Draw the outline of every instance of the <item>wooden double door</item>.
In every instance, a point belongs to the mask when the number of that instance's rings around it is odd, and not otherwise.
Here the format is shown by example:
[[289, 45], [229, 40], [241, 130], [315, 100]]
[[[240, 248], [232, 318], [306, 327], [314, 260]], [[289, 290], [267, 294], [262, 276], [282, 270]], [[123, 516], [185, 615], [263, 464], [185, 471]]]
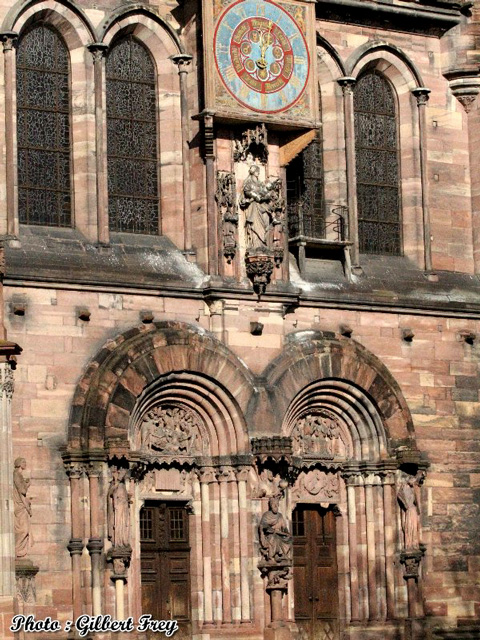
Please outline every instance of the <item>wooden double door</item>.
[[295, 605], [295, 620], [300, 630], [301, 640], [339, 640], [338, 614], [338, 574], [336, 552], [335, 517], [331, 509], [327, 510], [315, 505], [298, 505], [293, 513], [292, 522], [294, 566], [293, 572]]
[[[185, 504], [173, 502], [146, 502], [140, 513], [141, 567], [142, 602], [142, 614], [150, 614], [154, 620], [177, 620], [180, 630], [173, 636], [178, 640], [191, 637], [190, 588], [190, 552], [188, 515]], [[162, 634], [150, 634], [156, 638]]]

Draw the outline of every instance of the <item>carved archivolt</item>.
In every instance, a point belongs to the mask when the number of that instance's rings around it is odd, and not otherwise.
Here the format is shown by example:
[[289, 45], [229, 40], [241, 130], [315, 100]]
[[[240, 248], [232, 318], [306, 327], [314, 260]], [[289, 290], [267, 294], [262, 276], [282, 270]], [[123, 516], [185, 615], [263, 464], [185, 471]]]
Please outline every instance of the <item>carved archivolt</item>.
[[201, 425], [201, 419], [195, 412], [187, 408], [171, 405], [163, 405], [155, 407], [147, 412], [142, 419], [140, 429], [140, 441], [141, 449], [144, 453], [183, 456], [194, 456], [202, 453]]
[[334, 415], [324, 409], [320, 411], [308, 413], [297, 420], [292, 431], [292, 445], [294, 455], [323, 458], [324, 459], [343, 458], [347, 457], [347, 449], [343, 440], [341, 428], [337, 419]]

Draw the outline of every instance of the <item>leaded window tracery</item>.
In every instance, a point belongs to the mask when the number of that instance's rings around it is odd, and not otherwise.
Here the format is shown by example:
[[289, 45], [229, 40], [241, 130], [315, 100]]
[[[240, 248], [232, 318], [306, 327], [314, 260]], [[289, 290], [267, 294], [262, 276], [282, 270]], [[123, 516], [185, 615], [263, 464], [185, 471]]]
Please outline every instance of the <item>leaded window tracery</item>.
[[67, 47], [58, 33], [46, 24], [37, 24], [22, 36], [19, 43], [17, 57], [17, 120], [19, 221], [24, 224], [69, 227], [72, 221], [71, 204], [70, 137], [70, 119], [69, 60]]
[[106, 62], [107, 102], [107, 150], [110, 230], [114, 231], [151, 234], [157, 234], [159, 230], [158, 166], [155, 68], [151, 56], [142, 44], [130, 36], [117, 42], [111, 49]]
[[397, 255], [401, 255], [401, 230], [397, 120], [394, 93], [388, 81], [376, 71], [365, 73], [357, 82], [354, 93], [355, 135], [358, 215], [359, 249], [361, 253]]

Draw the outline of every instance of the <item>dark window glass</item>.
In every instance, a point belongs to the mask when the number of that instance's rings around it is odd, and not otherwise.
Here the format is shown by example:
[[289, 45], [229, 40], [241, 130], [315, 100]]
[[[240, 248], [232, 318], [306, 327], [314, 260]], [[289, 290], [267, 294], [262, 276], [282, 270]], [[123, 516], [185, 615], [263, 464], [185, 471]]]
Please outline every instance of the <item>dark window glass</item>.
[[68, 51], [59, 34], [43, 23], [32, 28], [20, 39], [17, 56], [17, 121], [19, 221], [25, 224], [67, 227], [71, 225], [70, 129], [69, 102], [69, 68]]
[[140, 512], [140, 536], [141, 540], [149, 540], [153, 539], [153, 509], [149, 508], [143, 508]]
[[322, 149], [321, 139], [318, 137], [313, 141], [287, 166], [287, 192], [289, 237], [294, 238], [298, 236], [304, 236], [316, 239], [325, 239], [325, 215], [323, 182]]
[[108, 178], [110, 230], [115, 231], [150, 234], [157, 234], [159, 229], [159, 212], [155, 72], [153, 61], [144, 46], [132, 37], [119, 40], [112, 48], [106, 61], [107, 96]]
[[393, 90], [387, 80], [376, 72], [369, 72], [358, 80], [354, 93], [355, 134], [359, 237], [360, 253], [401, 255], [401, 233], [397, 128], [397, 120]]

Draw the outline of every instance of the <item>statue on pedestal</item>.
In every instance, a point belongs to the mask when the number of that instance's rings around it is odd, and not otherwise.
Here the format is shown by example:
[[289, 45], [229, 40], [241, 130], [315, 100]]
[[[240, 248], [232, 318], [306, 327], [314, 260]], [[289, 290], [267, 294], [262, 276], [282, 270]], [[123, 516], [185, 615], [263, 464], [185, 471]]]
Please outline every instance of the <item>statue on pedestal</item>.
[[273, 249], [268, 237], [270, 230], [283, 224], [277, 215], [280, 209], [277, 204], [281, 196], [281, 180], [278, 178], [272, 181], [262, 182], [259, 178], [260, 168], [255, 164], [250, 167], [248, 176], [244, 182], [241, 196], [238, 204], [246, 213], [245, 225], [246, 243], [247, 249]]
[[407, 550], [419, 548], [419, 514], [418, 503], [416, 493], [417, 477], [406, 474], [397, 493], [398, 500], [403, 511], [402, 525], [404, 534], [404, 545]]
[[114, 548], [124, 548], [129, 547], [130, 535], [130, 496], [125, 485], [126, 469], [114, 469], [112, 472], [112, 481], [107, 495], [108, 509], [108, 536], [112, 543]]
[[23, 472], [26, 468], [26, 462], [25, 458], [17, 458], [14, 463], [13, 484], [14, 518], [15, 546], [15, 556], [18, 558], [24, 558], [27, 554], [32, 542], [30, 532], [30, 519], [32, 514], [30, 501], [26, 495], [30, 485], [30, 480], [23, 477]]
[[269, 500], [269, 510], [262, 515], [259, 525], [259, 530], [260, 552], [266, 561], [279, 563], [292, 561], [292, 537], [289, 531], [284, 517], [279, 511], [279, 496], [272, 496]]

